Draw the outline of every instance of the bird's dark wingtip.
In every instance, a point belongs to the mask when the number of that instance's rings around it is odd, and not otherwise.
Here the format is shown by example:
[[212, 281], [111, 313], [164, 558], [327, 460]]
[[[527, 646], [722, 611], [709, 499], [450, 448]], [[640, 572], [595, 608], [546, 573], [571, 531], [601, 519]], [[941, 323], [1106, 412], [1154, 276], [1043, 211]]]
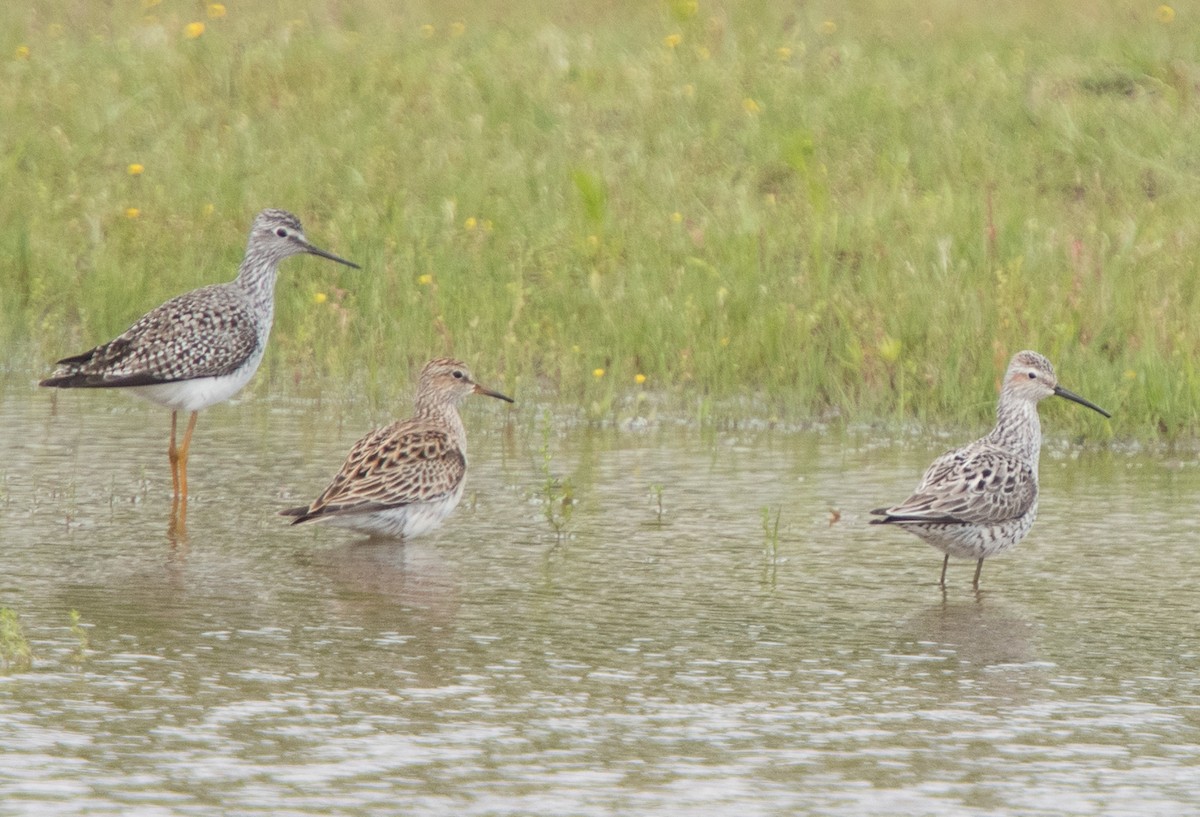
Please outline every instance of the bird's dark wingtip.
[[110, 376], [86, 373], [74, 373], [51, 377], [40, 381], [39, 385], [46, 387], [69, 388], [120, 388], [157, 385], [174, 381], [147, 374], [137, 374], [121, 376]]
[[868, 524], [887, 524], [893, 521], [893, 517], [890, 516], [887, 508], [878, 508], [868, 511], [869, 515], [883, 518], [870, 519]]
[[309, 519], [308, 512], [309, 508], [308, 505], [284, 509], [279, 511], [278, 515], [286, 517], [295, 517], [290, 524], [299, 524]]
[[41, 380], [38, 385], [41, 387], [58, 388], [64, 388], [85, 387], [93, 384], [87, 383], [87, 376], [77, 373], [54, 375]]

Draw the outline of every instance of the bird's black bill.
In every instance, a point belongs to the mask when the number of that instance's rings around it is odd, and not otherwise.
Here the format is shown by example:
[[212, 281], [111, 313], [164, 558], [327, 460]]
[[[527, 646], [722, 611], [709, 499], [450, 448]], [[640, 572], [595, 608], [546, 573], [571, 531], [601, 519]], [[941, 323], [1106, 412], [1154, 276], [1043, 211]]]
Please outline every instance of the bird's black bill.
[[1099, 413], [1107, 418], [1112, 418], [1110, 413], [1084, 398], [1060, 386], [1056, 386], [1054, 392], [1056, 395], [1072, 401], [1087, 407]]
[[304, 246], [306, 252], [331, 260], [356, 269], [362, 269], [359, 265], [323, 250], [311, 244], [306, 243]]
[[476, 383], [474, 390], [475, 393], [492, 397], [511, 403], [516, 403], [513, 399], [503, 394], [484, 387]]

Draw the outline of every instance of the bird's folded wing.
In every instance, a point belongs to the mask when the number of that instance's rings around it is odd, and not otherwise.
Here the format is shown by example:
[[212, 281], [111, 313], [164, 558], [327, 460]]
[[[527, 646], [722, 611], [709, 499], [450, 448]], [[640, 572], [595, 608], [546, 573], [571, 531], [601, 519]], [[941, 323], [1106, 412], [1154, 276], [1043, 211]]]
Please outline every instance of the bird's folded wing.
[[57, 370], [49, 380], [58, 385], [118, 387], [145, 385], [229, 374], [246, 361], [257, 349], [259, 341], [254, 317], [243, 303], [234, 298], [220, 284], [193, 291], [170, 300], [145, 315], [114, 340], [82, 354], [59, 361]]
[[991, 447], [973, 447], [948, 452], [933, 463], [912, 495], [901, 504], [881, 510], [892, 521], [920, 521], [980, 524], [996, 524], [1023, 516], [1032, 507], [1037, 495], [1036, 479], [1031, 466], [999, 449]]
[[404, 421], [376, 430], [356, 443], [337, 476], [308, 510], [308, 516], [389, 509], [419, 502], [432, 501], [451, 493], [464, 477], [467, 463], [462, 451], [450, 441], [445, 432], [434, 426], [411, 421]]

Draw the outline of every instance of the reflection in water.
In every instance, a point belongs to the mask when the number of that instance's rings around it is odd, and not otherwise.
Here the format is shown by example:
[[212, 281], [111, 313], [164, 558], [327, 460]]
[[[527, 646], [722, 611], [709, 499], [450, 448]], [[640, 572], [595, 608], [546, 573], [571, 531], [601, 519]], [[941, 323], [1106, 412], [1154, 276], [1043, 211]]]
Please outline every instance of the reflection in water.
[[459, 590], [455, 574], [436, 547], [419, 539], [407, 542], [385, 541], [367, 539], [354, 541], [314, 551], [307, 559], [308, 566], [323, 573], [336, 591], [335, 599], [339, 607], [349, 606], [355, 609], [354, 618], [370, 617], [376, 610], [383, 610], [385, 616], [395, 616], [397, 607], [420, 614], [423, 619], [442, 625], [451, 625], [459, 606]]
[[[438, 532], [407, 543], [364, 543], [343, 530], [294, 531], [275, 513], [318, 482], [374, 418], [280, 399], [212, 410], [206, 447], [194, 455], [187, 538], [164, 539], [166, 464], [138, 447], [154, 407], [114, 400], [62, 401], [52, 417], [43, 401], [12, 385], [0, 402], [0, 520], [0, 605], [17, 610], [34, 652], [33, 670], [0, 676], [0, 802], [19, 813], [365, 813], [382, 807], [412, 814], [933, 814], [1188, 813], [1200, 808], [1194, 770], [1200, 763], [1200, 666], [1194, 658], [1200, 616], [1187, 589], [1196, 585], [1194, 497], [1200, 493], [1200, 469], [1160, 468], [1152, 457], [1090, 454], [1047, 446], [1041, 519], [1015, 558], [1000, 559], [983, 594], [953, 584], [944, 594], [930, 582], [931, 549], [875, 535], [864, 514], [878, 498], [904, 490], [913, 470], [936, 452], [853, 435], [640, 425], [625, 431], [591, 427], [489, 426], [487, 412], [471, 414], [472, 470], [463, 504]], [[559, 537], [545, 515], [547, 474], [572, 485], [574, 511]], [[79, 610], [88, 646], [71, 630], [71, 609]]]
[[998, 664], [1025, 663], [1036, 659], [1031, 643], [1034, 628], [1027, 618], [1017, 615], [1012, 609], [981, 592], [972, 600], [951, 600], [945, 598], [907, 620], [901, 630], [910, 641], [904, 652], [927, 653], [931, 649], [942, 655], [950, 653], [964, 663], [980, 667]]

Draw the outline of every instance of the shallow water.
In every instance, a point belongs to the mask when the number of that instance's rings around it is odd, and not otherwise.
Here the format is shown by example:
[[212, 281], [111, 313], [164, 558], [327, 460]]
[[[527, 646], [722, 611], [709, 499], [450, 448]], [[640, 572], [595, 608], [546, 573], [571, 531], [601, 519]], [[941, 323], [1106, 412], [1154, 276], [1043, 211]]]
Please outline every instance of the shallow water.
[[[405, 545], [364, 543], [344, 530], [290, 527], [273, 511], [317, 494], [356, 438], [385, 417], [298, 400], [250, 400], [202, 413], [193, 451], [188, 539], [168, 538], [167, 413], [112, 393], [46, 395], [10, 381], [0, 400], [0, 605], [17, 610], [34, 653], [33, 667], [0, 669], [0, 814], [218, 815], [223, 814], [590, 815], [979, 814], [1177, 814], [1200, 810], [1200, 612], [1196, 603], [1199, 470], [1191, 457], [1084, 451], [1059, 440], [1044, 451], [1042, 515], [1026, 543], [985, 565], [981, 593], [971, 591], [972, 563], [952, 563], [946, 593], [935, 587], [941, 555], [903, 532], [867, 527], [865, 510], [906, 495], [931, 457], [959, 439], [896, 442], [850, 432], [699, 430], [685, 423], [636, 424], [621, 430], [562, 425], [544, 435], [535, 409], [477, 400], [466, 411], [473, 467], [465, 503], [438, 532]], [[574, 511], [559, 537], [545, 518], [547, 477], [571, 482]]]

